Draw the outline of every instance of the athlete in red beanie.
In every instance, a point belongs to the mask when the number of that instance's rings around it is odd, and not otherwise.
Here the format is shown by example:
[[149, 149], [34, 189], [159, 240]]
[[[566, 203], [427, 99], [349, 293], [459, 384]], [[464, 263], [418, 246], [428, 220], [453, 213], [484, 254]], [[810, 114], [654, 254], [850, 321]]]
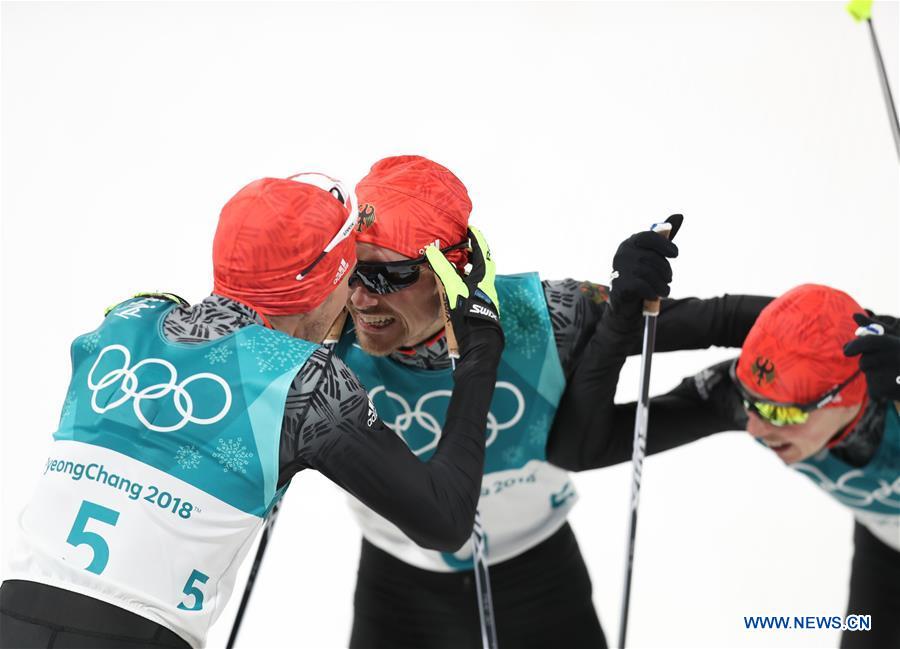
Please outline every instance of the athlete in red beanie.
[[432, 246], [424, 263], [434, 283], [448, 276], [448, 292], [467, 296], [449, 303], [461, 350], [453, 387], [445, 398], [446, 440], [430, 462], [421, 462], [379, 416], [355, 374], [321, 342], [347, 299], [348, 279], [356, 262], [354, 198], [336, 181], [320, 174], [303, 174], [290, 179], [264, 178], [242, 188], [222, 209], [213, 247], [214, 293], [193, 306], [170, 294], [142, 294], [109, 310], [100, 326], [72, 343], [73, 374], [59, 426], [35, 495], [19, 518], [21, 535], [0, 593], [0, 647], [115, 647], [184, 649], [203, 647], [209, 628], [225, 608], [239, 568], [257, 533], [271, 518], [294, 475], [306, 469], [316, 469], [422, 546], [453, 553], [469, 538], [475, 517], [485, 448], [484, 429], [504, 340], [496, 318], [470, 317], [468, 293], [493, 292], [493, 263], [473, 246], [474, 271], [464, 282]]
[[367, 290], [354, 291], [349, 306], [360, 345], [369, 353], [383, 355], [400, 348], [410, 349], [443, 333], [435, 277], [426, 267], [424, 253], [428, 245], [436, 245], [461, 272], [467, 261], [467, 228], [472, 205], [465, 186], [454, 174], [440, 164], [419, 156], [406, 155], [386, 158], [374, 164], [368, 174], [356, 186], [361, 224], [367, 226], [357, 237], [357, 249], [361, 262], [353, 281], [367, 285]]
[[796, 287], [775, 300], [763, 310], [745, 342], [735, 370], [738, 387], [744, 392], [749, 414], [748, 431], [772, 449], [787, 463], [800, 461], [828, 446], [834, 446], [848, 433], [864, 408], [866, 400], [866, 378], [860, 371], [858, 359], [844, 355], [844, 346], [853, 340], [858, 327], [852, 316], [863, 311], [862, 307], [846, 293], [826, 286], [807, 284]]
[[[855, 519], [854, 550], [847, 615], [872, 616], [860, 622], [848, 616], [840, 647], [900, 647], [900, 624], [896, 615], [900, 607], [900, 320], [886, 315], [872, 316], [845, 292], [826, 286], [805, 283], [785, 293], [764, 308], [747, 336], [739, 358], [721, 362], [685, 379], [674, 391], [651, 399], [648, 448], [678, 437], [745, 429], [781, 459], [852, 511]], [[597, 427], [611, 427], [616, 435], [629, 436], [636, 404], [616, 405], [615, 418], [596, 420]], [[625, 355], [610, 345], [607, 352], [620, 360], [606, 359], [606, 367], [621, 367]]]
[[[566, 516], [578, 497], [566, 467], [584, 468], [598, 456], [610, 463], [630, 457], [631, 435], [615, 438], [596, 426], [592, 414], [597, 368], [589, 367], [597, 351], [596, 328], [611, 308], [626, 322], [632, 313], [640, 320], [642, 299], [667, 294], [672, 271], [666, 258], [677, 255], [676, 245], [649, 231], [624, 241], [613, 265], [619, 274], [611, 294], [605, 286], [572, 280], [542, 280], [536, 272], [496, 277], [497, 297], [506, 344], [485, 432], [487, 448], [479, 509], [487, 549], [474, 553], [469, 545], [454, 553], [429, 551], [356, 502], [352, 503], [364, 536], [357, 582], [350, 648], [396, 646], [428, 648], [481, 646], [484, 629], [479, 628], [476, 585], [485, 563], [489, 565], [498, 644], [502, 647], [606, 647], [605, 637], [592, 602], [591, 580]], [[473, 205], [461, 180], [444, 166], [420, 156], [403, 155], [379, 160], [357, 186], [361, 220], [370, 225], [357, 239], [358, 265], [351, 280], [350, 312], [354, 326], [337, 347], [337, 353], [359, 376], [380, 414], [422, 461], [447, 442], [441, 405], [454, 380], [435, 277], [422, 257], [425, 245], [438, 245], [464, 277], [466, 265], [466, 229]], [[663, 300], [658, 348], [740, 344], [762, 305], [744, 295], [705, 300]], [[640, 353], [640, 340], [610, 343], [625, 353]], [[638, 275], [633, 272], [638, 261], [650, 260], [652, 268]], [[615, 380], [600, 387], [613, 396]]]

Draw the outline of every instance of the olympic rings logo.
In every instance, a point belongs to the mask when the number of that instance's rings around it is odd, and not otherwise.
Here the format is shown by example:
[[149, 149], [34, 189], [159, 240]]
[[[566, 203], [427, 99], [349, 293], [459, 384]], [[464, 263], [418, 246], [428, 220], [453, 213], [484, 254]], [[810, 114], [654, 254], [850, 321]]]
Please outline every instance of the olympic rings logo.
[[[232, 394], [229, 386], [223, 378], [213, 373], [205, 372], [192, 375], [178, 383], [177, 370], [172, 364], [163, 359], [147, 358], [130, 367], [131, 355], [128, 349], [121, 345], [115, 344], [103, 348], [92, 366], [87, 378], [87, 384], [92, 393], [91, 406], [96, 413], [101, 414], [118, 407], [133, 398], [133, 409], [138, 420], [148, 429], [158, 432], [171, 432], [179, 430], [189, 423], [200, 425], [208, 425], [220, 421], [229, 411], [232, 401]], [[225, 402], [218, 414], [208, 418], [193, 417], [194, 403], [186, 388], [189, 384], [200, 380], [210, 380], [220, 385], [224, 393]], [[158, 426], [148, 421], [142, 412], [141, 405], [142, 400], [157, 400], [173, 393], [174, 406], [182, 418], [180, 422], [169, 426]], [[169, 372], [169, 381], [148, 386], [138, 390], [138, 380], [136, 372], [140, 367], [158, 364]], [[120, 368], [111, 370], [95, 382], [94, 374], [102, 358], [106, 355], [115, 352], [122, 354], [123, 358]], [[97, 397], [99, 391], [118, 383], [123, 395], [103, 406], [97, 405]]]
[[[403, 410], [392, 422], [384, 421], [388, 427], [402, 437], [414, 423], [432, 435], [433, 439], [419, 449], [411, 449], [417, 457], [436, 448], [442, 435], [442, 429], [437, 418], [422, 407], [432, 398], [449, 397], [453, 394], [450, 390], [438, 390], [426, 393], [416, 401], [415, 408], [411, 408], [408, 401], [398, 394], [381, 385], [374, 388], [369, 392], [369, 400], [374, 401], [375, 396], [382, 392], [387, 397], [397, 402]], [[506, 430], [516, 425], [522, 418], [525, 408], [525, 399], [518, 387], [508, 381], [497, 381], [496, 390], [508, 390], [516, 400], [516, 411], [508, 421], [499, 424], [493, 412], [488, 412], [486, 427], [489, 434], [486, 441], [486, 446], [490, 446], [496, 439], [501, 431]]]
[[[894, 498], [900, 495], [900, 477], [896, 478], [890, 483], [881, 478], [876, 479], [880, 486], [873, 489], [871, 481], [866, 479], [863, 470], [857, 469], [846, 472], [838, 478], [836, 482], [831, 480], [826, 474], [814, 465], [803, 463], [796, 463], [793, 468], [813, 479], [820, 487], [843, 503], [851, 507], [862, 508], [870, 507], [877, 502], [887, 507], [900, 510], [900, 498]], [[856, 479], [861, 480], [855, 484], [850, 483]]]

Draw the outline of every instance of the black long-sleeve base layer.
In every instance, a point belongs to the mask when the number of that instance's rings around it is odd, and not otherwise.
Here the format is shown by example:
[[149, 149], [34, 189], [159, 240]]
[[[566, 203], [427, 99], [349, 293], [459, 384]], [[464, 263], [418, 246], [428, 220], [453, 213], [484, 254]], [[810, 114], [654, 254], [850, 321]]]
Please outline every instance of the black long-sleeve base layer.
[[[641, 321], [619, 322], [611, 312], [606, 311], [575, 366], [560, 403], [548, 438], [547, 453], [549, 462], [571, 471], [581, 471], [613, 465], [631, 459], [636, 404], [615, 404], [614, 399], [620, 371], [628, 355], [641, 354], [642, 332]], [[660, 352], [717, 346], [739, 348], [760, 312], [773, 298], [745, 295], [727, 295], [714, 299], [663, 300], [658, 322], [656, 351]], [[662, 416], [667, 424], [664, 431], [648, 435], [647, 455], [677, 447], [718, 431], [729, 429], [719, 416], [708, 409], [691, 407], [696, 393], [690, 385], [683, 385], [671, 393], [653, 400], [651, 424]], [[679, 420], [666, 416], [669, 411], [677, 413]]]

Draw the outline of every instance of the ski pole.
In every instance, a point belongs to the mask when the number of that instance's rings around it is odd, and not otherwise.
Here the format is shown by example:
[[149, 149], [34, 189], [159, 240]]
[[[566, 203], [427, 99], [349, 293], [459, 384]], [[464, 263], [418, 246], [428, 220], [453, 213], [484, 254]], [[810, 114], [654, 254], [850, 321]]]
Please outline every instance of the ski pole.
[[[630, 518], [625, 577], [623, 593], [618, 646], [624, 649], [627, 629], [637, 521], [643, 461], [645, 455], [649, 408], [649, 390], [651, 363], [655, 341], [657, 317], [660, 309], [660, 299], [646, 300], [643, 307], [644, 327], [640, 374], [640, 397], [636, 409], [632, 463], [633, 470], [630, 509]], [[669, 239], [672, 227], [669, 223], [653, 224], [651, 230]]]
[[900, 124], [889, 83], [887, 73], [871, 17], [872, 0], [851, 0], [846, 7], [851, 16], [858, 22], [863, 20], [867, 23], [876, 63], [879, 73], [879, 79], [897, 152], [900, 158]]
[[[471, 540], [473, 552], [473, 570], [475, 574], [479, 615], [482, 639], [484, 649], [498, 649], [495, 623], [486, 553], [486, 542], [480, 518], [480, 513], [476, 510], [475, 520]], [[452, 368], [456, 368], [456, 360], [460, 357], [458, 344], [452, 324], [448, 299], [442, 282], [438, 280], [437, 285], [444, 319], [448, 350]]]
[[[471, 540], [473, 551], [473, 568], [475, 575], [482, 640], [484, 649], [498, 649], [497, 639], [489, 577], [489, 572], [487, 563], [485, 538], [480, 519], [480, 514], [477, 510]], [[448, 352], [453, 370], [459, 356], [458, 345], [449, 315], [449, 304], [442, 283], [437, 281], [443, 311], [448, 348]]]
[[265, 525], [249, 576], [229, 636], [226, 647], [228, 649], [233, 649], [242, 621], [243, 617], [251, 595], [255, 581], [263, 559], [269, 539], [272, 533], [280, 509], [281, 499], [272, 508], [267, 516]]
[[[274, 504], [267, 517], [250, 573], [244, 589], [239, 607], [232, 625], [227, 644], [225, 649], [233, 649], [255, 582], [260, 567], [269, 541], [273, 533], [274, 527], [281, 505], [281, 498]], [[342, 334], [347, 316], [347, 310], [343, 309], [332, 324], [322, 343], [329, 349], [329, 356], [334, 353], [336, 345]]]
[[448, 355], [451, 361], [451, 367], [455, 370], [456, 366], [456, 362], [460, 357], [458, 343], [455, 334], [450, 316], [450, 311], [449, 302], [442, 281], [436, 281], [437, 285], [445, 327], [445, 335], [447, 339]]
[[472, 537], [473, 558], [483, 649], [497, 649], [498, 647], [488, 568], [486, 556], [486, 538], [484, 534], [480, 518], [480, 513], [476, 511]]

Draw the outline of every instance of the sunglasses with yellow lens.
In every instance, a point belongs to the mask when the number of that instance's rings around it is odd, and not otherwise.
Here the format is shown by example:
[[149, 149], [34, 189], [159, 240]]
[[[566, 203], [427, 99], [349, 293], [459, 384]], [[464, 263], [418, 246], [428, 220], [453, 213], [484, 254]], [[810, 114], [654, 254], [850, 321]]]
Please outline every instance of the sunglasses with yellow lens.
[[777, 402], [761, 399], [750, 393], [736, 376], [737, 359], [729, 369], [731, 379], [741, 397], [745, 410], [753, 413], [765, 421], [775, 426], [784, 426], [802, 424], [808, 420], [811, 413], [827, 405], [845, 388], [861, 374], [861, 370], [857, 370], [847, 379], [830, 390], [819, 398], [807, 403], [791, 403]]

